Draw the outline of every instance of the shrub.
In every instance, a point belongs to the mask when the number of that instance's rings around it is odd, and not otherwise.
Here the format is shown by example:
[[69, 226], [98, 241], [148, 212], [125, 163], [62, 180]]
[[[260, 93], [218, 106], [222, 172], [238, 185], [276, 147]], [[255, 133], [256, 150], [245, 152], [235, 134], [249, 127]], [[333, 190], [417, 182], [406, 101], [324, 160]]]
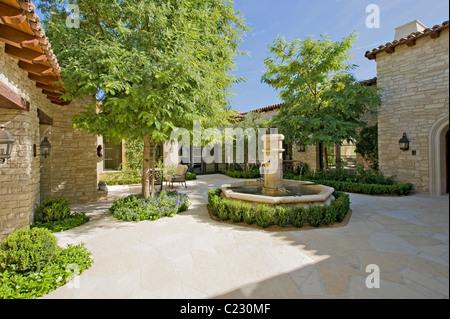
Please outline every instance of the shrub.
[[324, 221], [324, 211], [323, 207], [317, 206], [309, 206], [308, 211], [308, 223], [313, 227], [319, 227], [323, 225]]
[[275, 224], [281, 227], [283, 227], [287, 225], [290, 221], [290, 212], [289, 208], [286, 208], [281, 206], [277, 206], [275, 209], [274, 214], [274, 220]]
[[49, 198], [51, 199], [44, 200], [42, 204], [37, 207], [36, 214], [36, 221], [41, 222], [58, 221], [62, 220], [66, 218], [70, 215], [70, 204], [68, 198]]
[[329, 225], [335, 223], [336, 219], [336, 208], [332, 205], [328, 206], [326, 206], [322, 207], [323, 217], [323, 223]]
[[197, 178], [196, 174], [189, 172], [187, 172], [186, 176], [186, 180], [196, 180]]
[[242, 221], [242, 215], [241, 202], [235, 201], [227, 201], [226, 203], [227, 213], [228, 211], [228, 216], [232, 221], [237, 223]]
[[225, 221], [229, 220], [228, 210], [227, 209], [225, 204], [225, 200], [219, 197], [215, 197], [217, 198], [216, 206], [215, 204], [216, 212], [217, 216], [220, 220]]
[[24, 273], [41, 270], [54, 256], [57, 252], [59, 248], [56, 238], [49, 230], [41, 228], [35, 228], [31, 229], [27, 228], [23, 228], [17, 230], [5, 238], [0, 245], [0, 272], [6, 271], [17, 273]]
[[84, 242], [79, 245], [69, 245], [64, 249], [58, 249], [52, 260], [45, 264], [43, 268], [38, 272], [30, 272], [26, 274], [15, 273], [7, 270], [0, 274], [0, 299], [30, 299], [40, 297], [50, 292], [63, 285], [68, 281], [81, 274], [92, 265], [93, 261], [91, 257], [91, 252], [84, 247]]
[[294, 227], [301, 228], [304, 226], [305, 221], [307, 217], [307, 210], [303, 207], [292, 207], [290, 210], [290, 219], [291, 223]]
[[261, 227], [266, 228], [270, 226], [273, 220], [274, 210], [274, 209], [266, 205], [257, 205], [255, 208], [254, 212], [256, 224]]
[[242, 215], [243, 219], [246, 223], [250, 225], [254, 223], [255, 221], [255, 216], [253, 213], [253, 207], [251, 204], [247, 203], [243, 203], [241, 208], [242, 210]]
[[350, 208], [350, 199], [349, 195], [342, 192], [336, 192], [334, 193], [335, 199], [332, 203], [332, 205], [334, 208], [336, 212], [336, 221], [341, 222], [343, 221], [348, 212]]

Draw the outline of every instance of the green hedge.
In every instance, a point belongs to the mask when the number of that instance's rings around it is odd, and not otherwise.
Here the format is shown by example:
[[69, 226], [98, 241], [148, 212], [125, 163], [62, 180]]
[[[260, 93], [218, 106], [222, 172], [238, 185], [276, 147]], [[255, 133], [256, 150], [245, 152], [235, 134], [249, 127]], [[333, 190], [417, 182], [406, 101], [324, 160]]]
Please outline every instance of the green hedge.
[[254, 223], [261, 227], [266, 228], [272, 225], [277, 225], [283, 227], [290, 225], [301, 228], [307, 223], [314, 227], [319, 227], [323, 225], [331, 225], [337, 222], [342, 222], [346, 216], [350, 208], [350, 199], [349, 195], [338, 191], [334, 192], [334, 199], [329, 206], [290, 207], [286, 207], [278, 206], [274, 208], [267, 205], [260, 205], [252, 206], [251, 204], [225, 199], [220, 196], [222, 190], [210, 190], [208, 194], [208, 202], [211, 213], [218, 218], [223, 221], [231, 220], [235, 223], [243, 221], [250, 225]]
[[301, 180], [307, 180], [319, 184], [335, 188], [336, 191], [364, 194], [371, 195], [395, 195], [404, 196], [411, 195], [414, 189], [414, 185], [410, 183], [404, 184], [373, 184], [357, 182], [342, 181], [338, 181], [329, 179], [316, 179], [304, 177], [288, 173], [284, 175], [284, 179]]
[[364, 194], [371, 195], [397, 195], [402, 196], [411, 195], [414, 189], [414, 185], [410, 183], [404, 184], [390, 185], [368, 184], [364, 184], [348, 182], [333, 181], [327, 180], [315, 180], [316, 183], [328, 186], [335, 188], [335, 190], [345, 192]]
[[259, 178], [261, 177], [260, 172], [258, 169], [251, 169], [253, 170], [244, 171], [224, 170], [223, 169], [222, 173], [228, 176], [233, 178], [248, 179]]

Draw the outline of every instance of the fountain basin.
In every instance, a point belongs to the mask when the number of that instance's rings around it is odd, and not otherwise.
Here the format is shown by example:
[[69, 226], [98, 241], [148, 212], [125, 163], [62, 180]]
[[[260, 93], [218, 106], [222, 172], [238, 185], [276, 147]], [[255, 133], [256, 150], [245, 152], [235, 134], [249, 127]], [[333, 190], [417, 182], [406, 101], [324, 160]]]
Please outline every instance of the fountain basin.
[[265, 204], [271, 206], [301, 206], [305, 207], [310, 205], [319, 206], [329, 205], [334, 198], [334, 188], [305, 181], [283, 180], [283, 188], [276, 191], [274, 195], [268, 195], [263, 193], [264, 183], [256, 180], [250, 181], [241, 181], [234, 183], [222, 185], [222, 197], [233, 200], [237, 200], [254, 204]]

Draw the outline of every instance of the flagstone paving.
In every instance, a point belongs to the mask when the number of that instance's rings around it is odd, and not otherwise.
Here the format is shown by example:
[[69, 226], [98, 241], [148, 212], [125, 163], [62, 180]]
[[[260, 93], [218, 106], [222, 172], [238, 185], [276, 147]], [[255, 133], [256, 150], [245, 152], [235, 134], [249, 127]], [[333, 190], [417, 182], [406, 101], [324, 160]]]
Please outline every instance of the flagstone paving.
[[[94, 265], [69, 285], [61, 287], [43, 298], [168, 298], [172, 299], [233, 298], [449, 298], [449, 196], [432, 197], [421, 195], [406, 197], [379, 197], [351, 194], [353, 216], [346, 227], [283, 232], [272, 232], [211, 221], [206, 208], [208, 190], [230, 181], [228, 177], [221, 175], [209, 175], [188, 183], [186, 191], [193, 204], [189, 211], [171, 218], [133, 223], [117, 221], [108, 212], [111, 202], [72, 206], [74, 210], [87, 212], [91, 217], [90, 222], [77, 228], [56, 235], [61, 246], [83, 242], [93, 253]], [[140, 187], [112, 187], [109, 193], [110, 199], [140, 192]], [[380, 272], [379, 288], [368, 289], [366, 282], [372, 282], [372, 272], [365, 272], [368, 265], [378, 265]]]

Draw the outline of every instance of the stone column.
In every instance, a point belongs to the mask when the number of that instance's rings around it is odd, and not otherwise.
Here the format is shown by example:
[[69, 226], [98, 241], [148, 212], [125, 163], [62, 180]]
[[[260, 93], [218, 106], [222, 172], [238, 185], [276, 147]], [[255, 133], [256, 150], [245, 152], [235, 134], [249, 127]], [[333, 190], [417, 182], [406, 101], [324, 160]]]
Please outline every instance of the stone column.
[[261, 138], [264, 143], [264, 163], [262, 164], [264, 168], [264, 184], [263, 193], [266, 195], [273, 196], [278, 194], [282, 188], [283, 180], [283, 160], [282, 156], [284, 151], [283, 146], [284, 136], [280, 134], [269, 134], [271, 135], [266, 135]]

